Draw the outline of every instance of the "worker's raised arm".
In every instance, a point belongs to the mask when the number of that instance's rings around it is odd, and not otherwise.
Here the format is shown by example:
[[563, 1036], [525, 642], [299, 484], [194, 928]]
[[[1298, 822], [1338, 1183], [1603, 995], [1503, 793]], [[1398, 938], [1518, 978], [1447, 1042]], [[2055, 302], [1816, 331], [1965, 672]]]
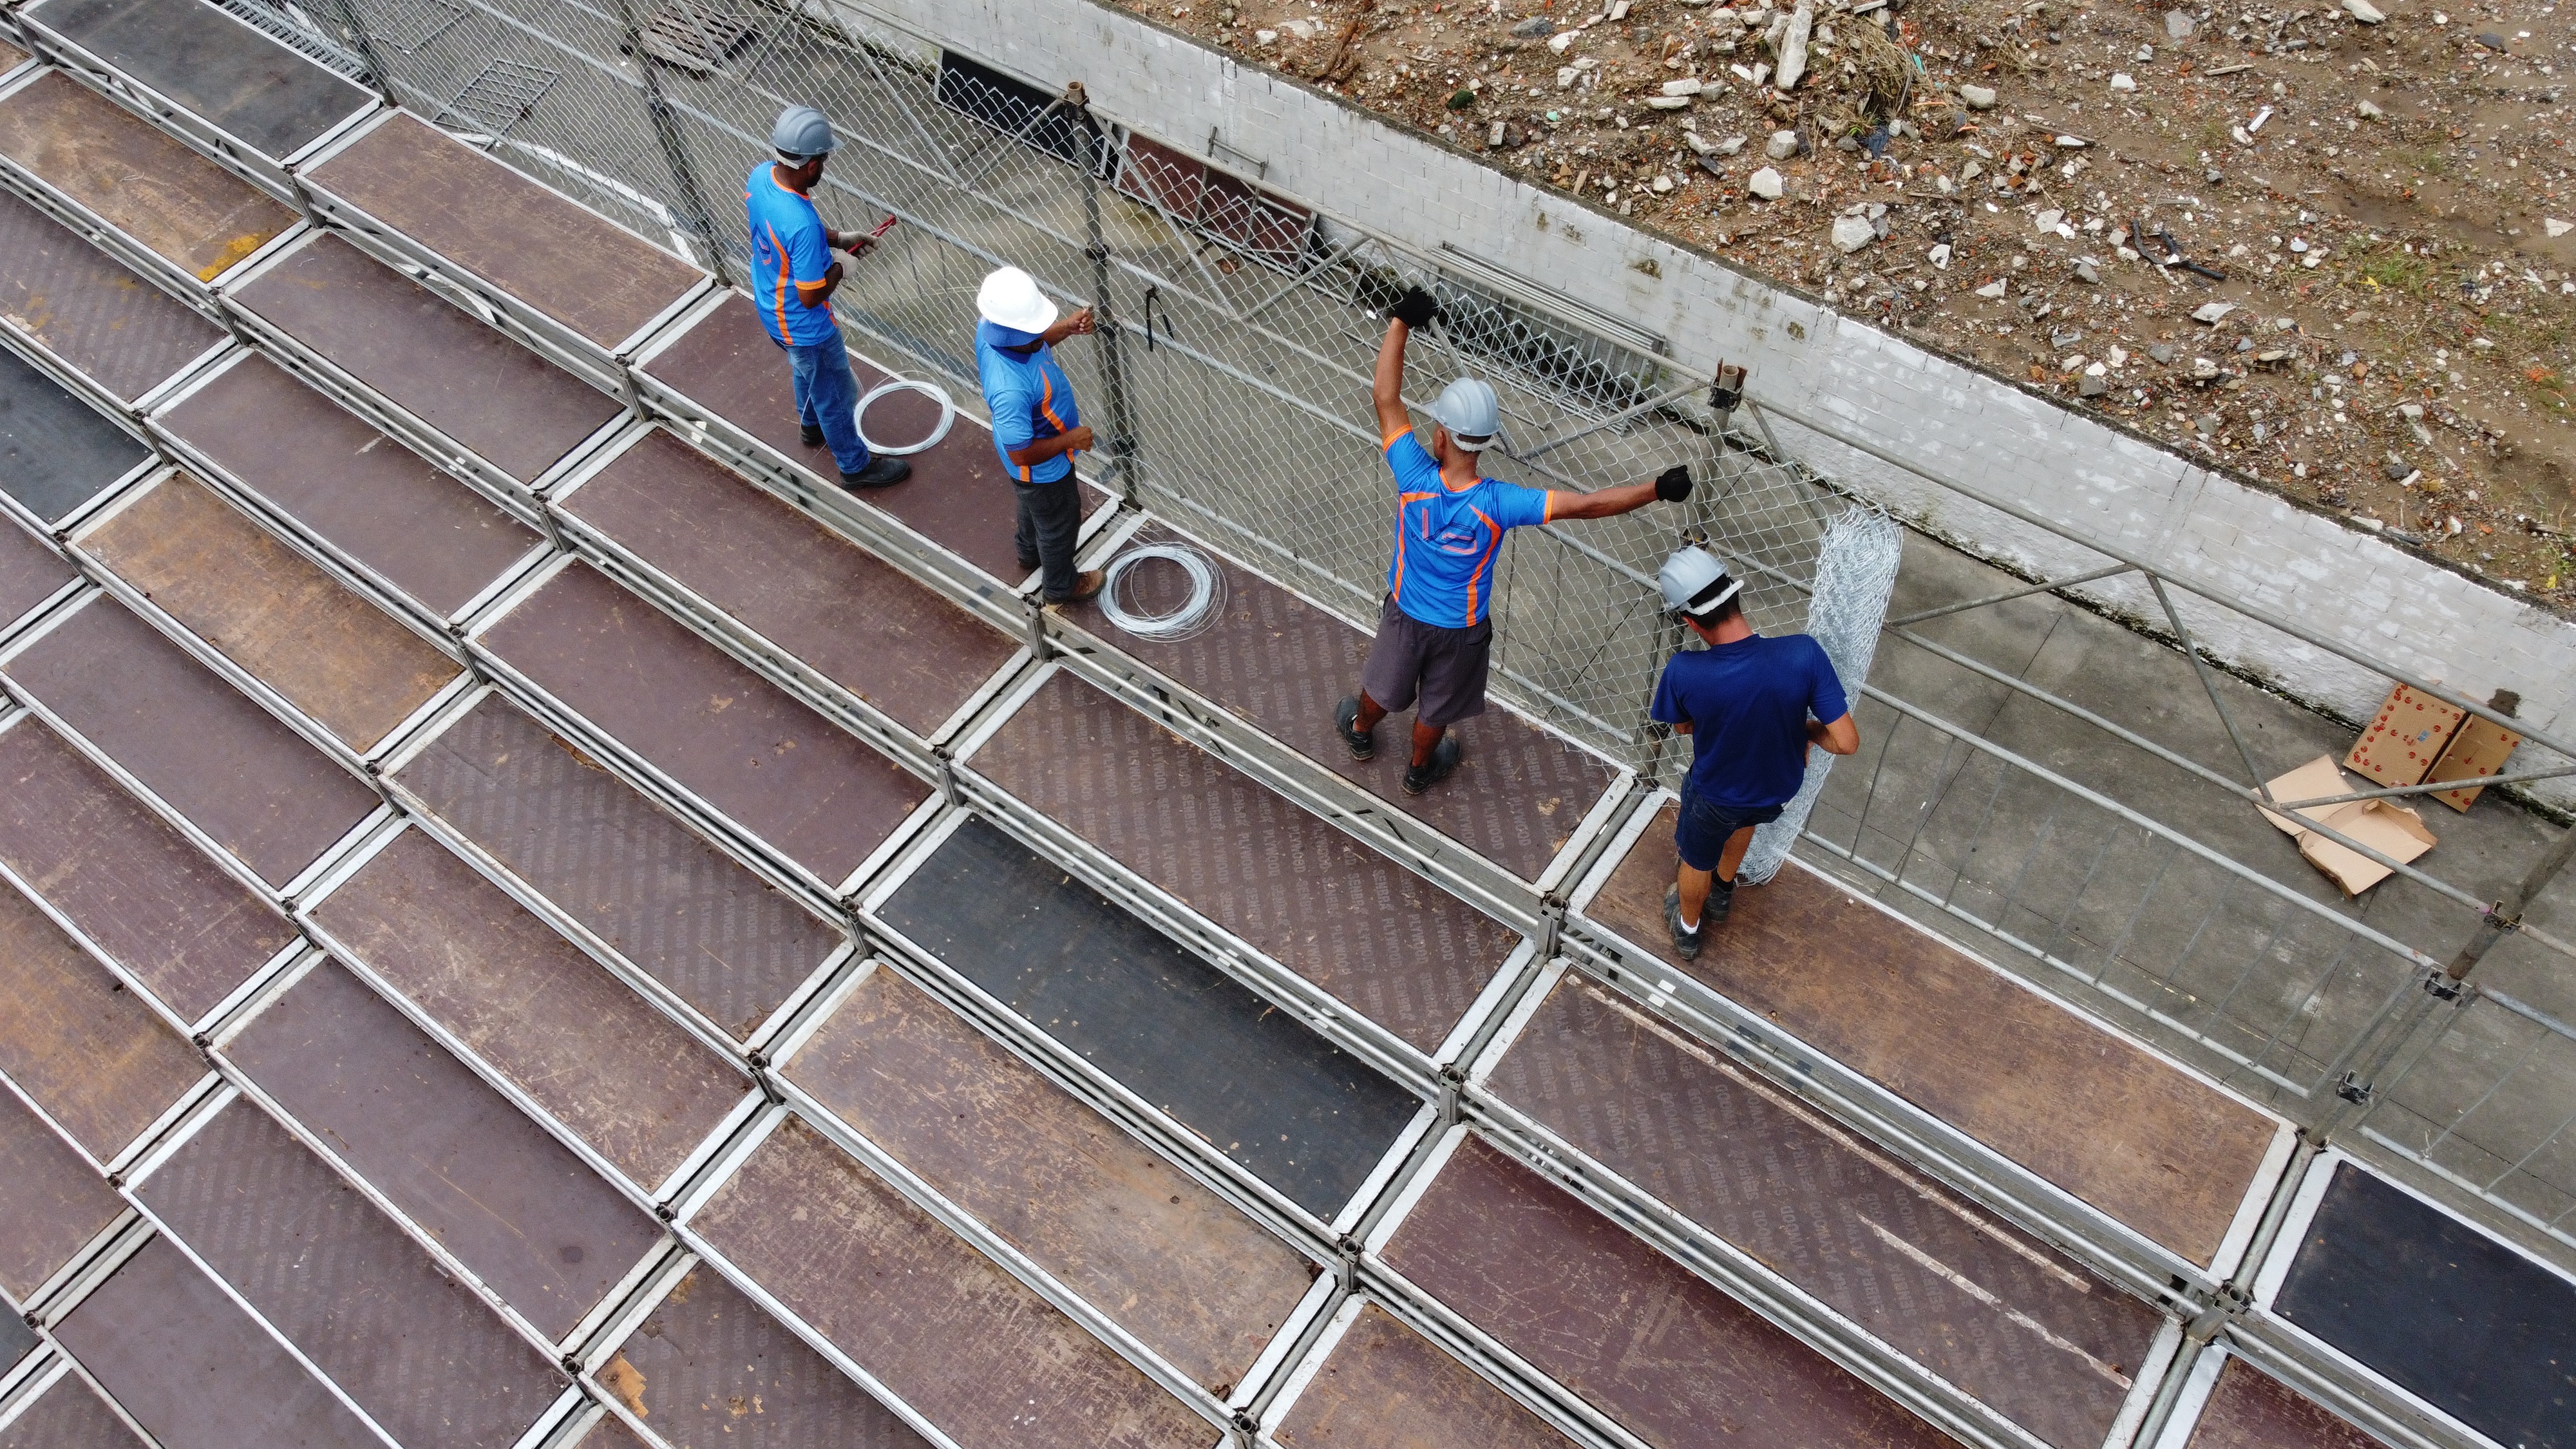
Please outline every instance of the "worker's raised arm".
[[1403, 399], [1406, 345], [1412, 329], [1428, 325], [1438, 313], [1435, 301], [1419, 288], [1409, 288], [1389, 310], [1389, 320], [1373, 373], [1372, 398], [1382, 440], [1410, 430], [1411, 424]]
[[1653, 481], [1585, 493], [1550, 491], [1547, 515], [1550, 520], [1607, 518], [1631, 512], [1659, 499], [1676, 502], [1688, 499], [1693, 485], [1685, 465], [1674, 465]]

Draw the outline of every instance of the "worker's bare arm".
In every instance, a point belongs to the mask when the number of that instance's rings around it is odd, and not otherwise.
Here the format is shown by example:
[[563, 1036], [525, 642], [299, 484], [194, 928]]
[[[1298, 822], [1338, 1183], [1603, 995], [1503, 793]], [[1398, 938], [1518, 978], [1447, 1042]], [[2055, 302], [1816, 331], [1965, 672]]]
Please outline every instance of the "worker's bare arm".
[[1550, 491], [1548, 514], [1550, 520], [1608, 518], [1631, 512], [1657, 500], [1657, 483], [1647, 482], [1584, 493], [1556, 490]]
[[1807, 733], [1811, 742], [1834, 755], [1848, 756], [1857, 753], [1859, 738], [1854, 715], [1847, 712], [1830, 723], [1810, 719], [1807, 723]]
[[1096, 327], [1093, 310], [1087, 306], [1062, 318], [1054, 325], [1041, 334], [1041, 340], [1050, 347], [1071, 336], [1091, 334]]
[[1027, 466], [1053, 458], [1067, 452], [1091, 450], [1094, 443], [1093, 431], [1087, 426], [1078, 426], [1059, 435], [1036, 440], [1026, 447], [1011, 450], [1009, 457], [1016, 464]]
[[1692, 733], [1693, 723], [1687, 719], [1671, 725], [1672, 732], [1677, 735], [1688, 735]]
[[1410, 328], [1400, 319], [1390, 317], [1376, 362], [1372, 385], [1372, 398], [1382, 439], [1410, 429], [1411, 423], [1403, 401], [1402, 390], [1405, 371], [1405, 350]]

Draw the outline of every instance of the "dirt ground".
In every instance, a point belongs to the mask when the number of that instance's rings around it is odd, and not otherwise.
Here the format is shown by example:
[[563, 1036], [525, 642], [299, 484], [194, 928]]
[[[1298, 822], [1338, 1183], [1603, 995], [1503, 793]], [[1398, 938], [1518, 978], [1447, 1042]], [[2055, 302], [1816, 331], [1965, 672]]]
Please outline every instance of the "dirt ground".
[[1805, 74], [1775, 89], [1798, 0], [1245, 0], [1125, 1], [1143, 15], [1441, 137], [1535, 183], [1566, 191], [1935, 348], [1989, 368], [2565, 610], [2576, 609], [2576, 232], [2564, 68], [2576, 64], [2576, 7], [2463, 3], [2445, 12], [2419, 0], [2329, 0], [2245, 8], [1993, 0], [1813, 0]]

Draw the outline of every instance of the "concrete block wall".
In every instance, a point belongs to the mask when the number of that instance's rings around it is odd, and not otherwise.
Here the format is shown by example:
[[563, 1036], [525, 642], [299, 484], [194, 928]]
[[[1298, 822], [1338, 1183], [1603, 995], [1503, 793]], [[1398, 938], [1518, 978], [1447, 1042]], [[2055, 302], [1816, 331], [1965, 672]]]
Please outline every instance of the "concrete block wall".
[[[1268, 163], [1262, 184], [1427, 253], [1444, 243], [1667, 340], [1675, 361], [1706, 372], [1723, 360], [1746, 364], [1784, 445], [1821, 471], [1980, 556], [2044, 576], [2082, 572], [2107, 562], [2100, 555], [1931, 480], [1950, 479], [2032, 512], [2071, 534], [2161, 566], [2480, 699], [2503, 687], [2523, 696], [2523, 718], [2557, 734], [2576, 733], [2576, 625], [2488, 586], [1883, 332], [1489, 167], [1320, 92], [1206, 49], [1099, 0], [843, 0], [855, 21], [871, 16], [1049, 88], [1081, 79], [1099, 113], [1182, 148], [1202, 152], [1211, 129], [1227, 147]], [[2220, 656], [2300, 697], [2354, 719], [2368, 717], [2387, 687], [2382, 676], [2233, 611], [2177, 598], [2187, 626]], [[2144, 618], [2162, 618], [2151, 592], [2128, 578], [2088, 588], [2100, 601]], [[1865, 438], [1932, 477], [1895, 467], [1796, 424], [1801, 415]], [[2544, 793], [2576, 803], [2576, 786]]]

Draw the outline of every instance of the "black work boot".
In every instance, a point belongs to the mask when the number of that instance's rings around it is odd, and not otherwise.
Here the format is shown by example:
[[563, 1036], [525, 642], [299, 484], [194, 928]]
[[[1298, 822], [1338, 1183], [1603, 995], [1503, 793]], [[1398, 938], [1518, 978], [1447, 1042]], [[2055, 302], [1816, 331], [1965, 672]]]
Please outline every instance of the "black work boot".
[[1403, 792], [1409, 796], [1419, 796], [1454, 772], [1460, 761], [1462, 747], [1455, 736], [1445, 735], [1435, 747], [1428, 765], [1409, 766], [1402, 780]]
[[1700, 952], [1703, 932], [1709, 923], [1704, 909], [1701, 929], [1686, 929], [1682, 924], [1678, 904], [1678, 885], [1668, 888], [1665, 904], [1665, 921], [1675, 953], [1685, 960], [1694, 960]]
[[855, 490], [863, 490], [889, 487], [904, 481], [911, 476], [911, 466], [903, 460], [889, 457], [875, 457], [856, 473], [842, 472], [839, 479], [845, 487]]
[[1336, 708], [1335, 722], [1344, 742], [1354, 760], [1366, 761], [1372, 759], [1374, 754], [1373, 734], [1357, 729], [1356, 724], [1361, 708], [1358, 695], [1344, 698]]
[[800, 440], [805, 447], [821, 447], [826, 440], [823, 430], [818, 425], [804, 424], [800, 426]]
[[1714, 880], [1703, 909], [1701, 924], [1703, 930], [1723, 923], [1728, 917], [1736, 884], [1733, 879]]

